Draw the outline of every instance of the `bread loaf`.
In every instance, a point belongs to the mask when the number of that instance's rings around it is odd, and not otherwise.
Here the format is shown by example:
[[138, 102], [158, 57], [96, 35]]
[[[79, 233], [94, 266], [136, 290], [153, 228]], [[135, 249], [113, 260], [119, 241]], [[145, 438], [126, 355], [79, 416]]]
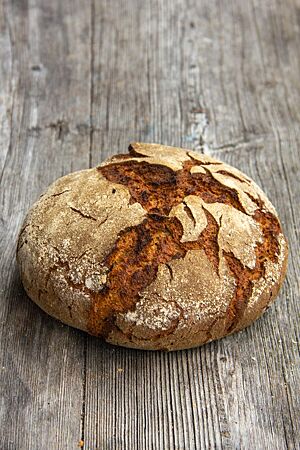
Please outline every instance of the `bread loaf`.
[[276, 296], [286, 271], [288, 247], [274, 207], [255, 183], [235, 168], [209, 157], [192, 151], [152, 144], [135, 143], [129, 146], [129, 153], [116, 155], [95, 168], [69, 174], [53, 183], [33, 206], [25, 219], [18, 241], [17, 258], [24, 287], [30, 298], [49, 314], [67, 324], [103, 338], [110, 343], [136, 348], [174, 350], [194, 347], [225, 336], [247, 326], [261, 315]]

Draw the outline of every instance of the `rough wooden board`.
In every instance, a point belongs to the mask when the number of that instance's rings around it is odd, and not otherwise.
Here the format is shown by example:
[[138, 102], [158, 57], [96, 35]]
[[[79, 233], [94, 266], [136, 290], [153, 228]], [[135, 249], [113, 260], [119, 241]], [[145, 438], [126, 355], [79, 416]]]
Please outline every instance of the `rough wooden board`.
[[[4, 126], [1, 130], [1, 144], [4, 166], [1, 190], [1, 310], [0, 365], [1, 418], [0, 449], [58, 449], [75, 448], [81, 437], [81, 417], [83, 398], [84, 360], [86, 336], [65, 327], [45, 315], [27, 299], [20, 283], [15, 261], [15, 251], [17, 234], [26, 211], [48, 184], [65, 173], [88, 166], [89, 162], [89, 121], [90, 113], [89, 58], [82, 58], [83, 53], [89, 55], [90, 50], [89, 23], [90, 19], [89, 8], [85, 13], [80, 1], [62, 2], [58, 0], [41, 4], [33, 1], [0, 2], [1, 42], [5, 45], [1, 49], [0, 89], [5, 101], [0, 105]], [[5, 129], [9, 124], [9, 134]]]
[[[2, 356], [0, 389], [4, 399], [0, 408], [1, 426], [0, 449], [73, 449], [83, 436], [86, 450], [141, 449], [295, 449], [300, 443], [299, 360], [299, 211], [296, 205], [300, 195], [299, 170], [300, 62], [298, 56], [300, 41], [299, 2], [295, 0], [242, 1], [124, 0], [87, 2], [50, 0], [0, 1], [0, 102], [2, 184], [1, 203], [3, 235], [1, 261], [1, 328], [0, 352]], [[62, 174], [98, 163], [108, 155], [125, 149], [132, 139], [179, 145], [202, 150], [236, 166], [250, 175], [264, 188], [277, 208], [290, 242], [291, 254], [287, 280], [278, 300], [262, 319], [241, 333], [194, 350], [165, 354], [115, 348], [62, 325], [47, 317], [26, 298], [19, 281], [14, 260], [15, 238], [26, 210], [48, 184]]]

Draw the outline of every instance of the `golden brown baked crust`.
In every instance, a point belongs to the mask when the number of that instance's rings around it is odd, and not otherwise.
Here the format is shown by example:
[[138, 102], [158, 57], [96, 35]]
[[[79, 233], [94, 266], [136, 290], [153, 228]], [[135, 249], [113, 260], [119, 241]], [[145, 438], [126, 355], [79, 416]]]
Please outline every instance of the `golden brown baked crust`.
[[244, 328], [261, 315], [276, 295], [285, 275], [288, 249], [275, 209], [257, 185], [238, 170], [219, 161], [192, 151], [152, 144], [137, 144], [130, 145], [128, 154], [115, 156], [96, 168], [71, 174], [56, 181], [31, 209], [20, 232], [17, 255], [24, 286], [29, 296], [44, 310], [65, 323], [105, 338], [108, 342], [136, 348], [172, 350], [197, 346]]

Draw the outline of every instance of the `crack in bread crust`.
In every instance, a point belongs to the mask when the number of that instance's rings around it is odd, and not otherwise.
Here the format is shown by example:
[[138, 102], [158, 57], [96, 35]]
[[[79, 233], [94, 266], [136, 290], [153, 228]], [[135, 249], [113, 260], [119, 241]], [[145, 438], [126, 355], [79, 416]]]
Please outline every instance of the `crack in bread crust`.
[[185, 197], [189, 195], [195, 195], [201, 197], [206, 203], [214, 203], [218, 202], [230, 205], [242, 212], [246, 213], [235, 190], [223, 185], [214, 178], [208, 170], [204, 167], [206, 173], [197, 173], [193, 174], [189, 171], [193, 166], [202, 165], [197, 161], [188, 161], [184, 163], [184, 168], [178, 171], [174, 171], [166, 166], [155, 164], [150, 164], [145, 161], [140, 162], [123, 160], [118, 163], [114, 163], [98, 168], [102, 175], [110, 181], [127, 186], [134, 201], [139, 203], [150, 213], [154, 213], [162, 215], [168, 215], [173, 206], [175, 206], [182, 202]]
[[255, 220], [260, 224], [263, 233], [264, 239], [262, 243], [258, 243], [255, 250], [256, 256], [256, 261], [254, 269], [250, 269], [242, 265], [240, 261], [230, 252], [224, 252], [225, 258], [230, 269], [235, 277], [237, 285], [235, 295], [230, 304], [227, 311], [227, 321], [226, 330], [228, 333], [234, 331], [246, 308], [248, 300], [251, 296], [253, 288], [253, 282], [259, 279], [265, 275], [265, 264], [266, 258], [277, 263], [279, 251], [279, 246], [277, 237], [281, 230], [278, 220], [270, 213], [257, 210], [254, 215]]
[[[195, 241], [181, 242], [183, 227], [177, 217], [168, 217], [171, 209], [182, 202], [189, 195], [199, 196], [205, 203], [224, 203], [247, 215], [235, 189], [225, 186], [215, 179], [205, 167], [203, 172], [191, 173], [191, 168], [195, 166], [205, 166], [206, 164], [191, 157], [182, 164], [182, 169], [175, 171], [165, 165], [133, 160], [136, 158], [145, 157], [130, 146], [128, 155], [120, 155], [112, 159], [108, 164], [98, 167], [99, 172], [109, 181], [127, 186], [131, 196], [131, 201], [140, 203], [148, 214], [142, 223], [128, 228], [121, 232], [112, 250], [103, 261], [108, 268], [107, 281], [102, 291], [94, 296], [88, 327], [90, 334], [107, 337], [114, 325], [117, 314], [133, 310], [143, 290], [154, 281], [160, 264], [166, 264], [174, 259], [183, 258], [189, 250], [198, 250], [203, 249], [218, 275], [220, 249], [218, 242], [219, 224], [211, 213], [203, 207], [208, 224]], [[277, 238], [280, 231], [280, 224], [274, 215], [263, 210], [263, 203], [256, 201], [257, 209], [253, 217], [262, 230], [264, 242], [256, 244], [256, 263], [253, 269], [246, 268], [231, 252], [222, 252], [230, 270], [236, 281], [236, 289], [227, 311], [226, 329], [229, 333], [236, 328], [245, 310], [252, 293], [253, 281], [264, 276], [264, 264], [267, 259], [276, 262], [279, 249]]]

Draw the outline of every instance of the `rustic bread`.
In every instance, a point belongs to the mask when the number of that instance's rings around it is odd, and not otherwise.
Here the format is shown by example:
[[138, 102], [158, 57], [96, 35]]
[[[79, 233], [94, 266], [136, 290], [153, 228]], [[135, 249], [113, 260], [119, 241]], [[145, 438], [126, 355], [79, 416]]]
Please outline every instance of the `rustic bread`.
[[27, 216], [20, 233], [17, 254], [22, 280], [29, 297], [48, 313], [65, 323], [103, 338], [110, 343], [136, 348], [173, 350], [197, 346], [239, 330], [247, 326], [261, 315], [276, 296], [286, 271], [288, 248], [275, 209], [257, 185], [237, 169], [204, 155], [192, 151], [152, 144], [137, 144], [130, 145], [128, 154], [117, 155], [95, 168], [73, 173], [57, 180], [33, 206]]

